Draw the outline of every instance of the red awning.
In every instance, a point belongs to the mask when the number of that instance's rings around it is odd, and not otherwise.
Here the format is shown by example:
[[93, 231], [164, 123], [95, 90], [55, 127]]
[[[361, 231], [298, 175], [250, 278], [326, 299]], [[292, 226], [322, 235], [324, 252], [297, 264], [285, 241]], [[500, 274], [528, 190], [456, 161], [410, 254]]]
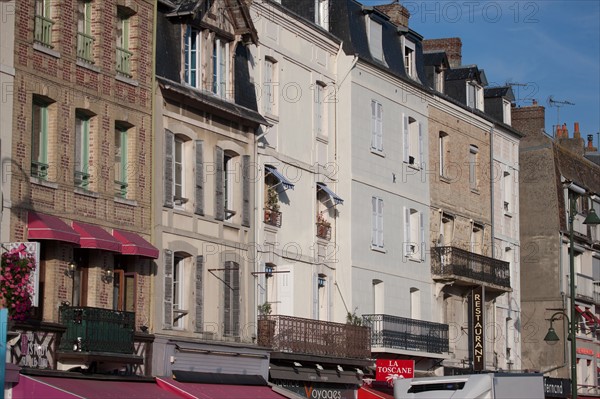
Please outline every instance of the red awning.
[[394, 395], [386, 392], [380, 391], [371, 387], [363, 386], [358, 389], [358, 399], [394, 399]]
[[285, 397], [273, 391], [270, 387], [266, 386], [233, 385], [223, 384], [211, 384], [189, 383], [184, 383], [176, 381], [171, 378], [157, 378], [157, 384], [162, 388], [171, 392], [178, 394], [187, 399], [283, 399]]
[[157, 259], [159, 256], [159, 251], [153, 245], [137, 234], [120, 230], [113, 229], [113, 235], [122, 245], [121, 253], [127, 255], [138, 255], [150, 258]]
[[73, 221], [72, 226], [75, 231], [80, 234], [80, 246], [83, 248], [90, 248], [106, 250], [106, 251], [121, 252], [122, 248], [121, 243], [117, 240], [109, 233], [101, 227], [87, 224], [75, 221]]
[[158, 399], [181, 399], [181, 396], [163, 389], [153, 382], [140, 382], [109, 380], [98, 380], [75, 378], [69, 378], [21, 375], [20, 382], [13, 387], [13, 399], [50, 398], [55, 398], [68, 399], [75, 398], [98, 399], [114, 398], [143, 399], [153, 398]]
[[38, 240], [41, 239], [62, 241], [79, 244], [80, 240], [80, 235], [76, 232], [58, 217], [31, 211], [28, 214], [28, 239]]
[[594, 315], [589, 312], [588, 310], [584, 310], [579, 307], [580, 306], [575, 306], [576, 311], [582, 315], [582, 316], [586, 321], [588, 323], [593, 325], [596, 324], [596, 320]]

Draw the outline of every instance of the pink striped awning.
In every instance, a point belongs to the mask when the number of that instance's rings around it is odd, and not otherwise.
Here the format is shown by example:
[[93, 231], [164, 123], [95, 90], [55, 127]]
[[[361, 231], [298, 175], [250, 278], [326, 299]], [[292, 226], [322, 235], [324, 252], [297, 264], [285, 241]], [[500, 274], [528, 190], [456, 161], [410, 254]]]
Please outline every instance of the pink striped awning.
[[32, 211], [28, 212], [28, 239], [33, 240], [54, 240], [68, 242], [75, 244], [80, 244], [80, 235], [63, 221], [58, 217]]

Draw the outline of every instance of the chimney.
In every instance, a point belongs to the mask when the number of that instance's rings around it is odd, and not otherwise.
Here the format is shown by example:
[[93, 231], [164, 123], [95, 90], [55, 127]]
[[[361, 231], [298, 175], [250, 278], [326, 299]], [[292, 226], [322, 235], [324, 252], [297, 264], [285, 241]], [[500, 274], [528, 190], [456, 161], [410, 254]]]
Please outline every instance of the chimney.
[[575, 122], [574, 125], [574, 138], [581, 138], [581, 135], [579, 129], [579, 122]]
[[398, 0], [395, 0], [392, 4], [379, 5], [375, 6], [375, 8], [388, 16], [393, 24], [399, 27], [401, 26], [408, 28], [409, 24], [410, 13], [405, 7], [400, 4]]
[[516, 107], [511, 109], [511, 126], [527, 136], [541, 135], [544, 130], [545, 124], [545, 109], [543, 106], [539, 106], [536, 101], [533, 106]]
[[587, 145], [586, 152], [594, 152], [597, 150], [593, 145], [593, 134], [592, 136], [591, 134], [587, 136], [588, 141]]
[[568, 129], [566, 124], [565, 122], [562, 126], [562, 131], [564, 138], [569, 138], [569, 134]]
[[443, 51], [446, 53], [451, 68], [455, 68], [462, 65], [462, 43], [460, 38], [456, 37], [454, 38], [431, 39], [423, 40], [423, 51]]
[[563, 124], [561, 128], [562, 134], [557, 136], [556, 142], [562, 147], [567, 150], [580, 156], [584, 155], [586, 150], [585, 146], [585, 142], [581, 136], [579, 129], [579, 123], [574, 123], [574, 134], [573, 138], [569, 137], [568, 130], [566, 124]]

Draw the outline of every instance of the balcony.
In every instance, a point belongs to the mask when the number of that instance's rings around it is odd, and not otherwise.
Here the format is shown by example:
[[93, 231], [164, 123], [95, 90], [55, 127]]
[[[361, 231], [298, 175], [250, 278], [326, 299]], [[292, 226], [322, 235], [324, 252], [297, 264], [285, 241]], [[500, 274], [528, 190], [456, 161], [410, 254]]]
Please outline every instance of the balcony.
[[593, 289], [594, 303], [598, 305], [600, 305], [600, 281], [594, 281], [593, 284]]
[[576, 288], [575, 295], [577, 299], [587, 302], [593, 302], [595, 298], [595, 292], [599, 287], [595, 285], [592, 277], [578, 273], [577, 272], [575, 282]]
[[34, 41], [42, 44], [47, 47], [52, 48], [51, 42], [52, 36], [52, 29], [54, 22], [50, 19], [40, 15], [35, 15], [34, 37]]
[[316, 228], [317, 226], [317, 237], [329, 241], [331, 238], [331, 227], [329, 224], [317, 223]]
[[93, 61], [93, 46], [94, 38], [91, 36], [81, 32], [77, 32], [77, 57], [87, 62], [92, 63]]
[[482, 284], [493, 291], [506, 292], [510, 291], [510, 264], [507, 262], [477, 254], [461, 249], [453, 247], [436, 247], [431, 249], [432, 259], [432, 271], [433, 279], [437, 281], [451, 281], [458, 285], [473, 286]]
[[58, 348], [60, 352], [78, 352], [85, 353], [96, 352], [118, 354], [134, 354], [134, 346], [135, 313], [88, 307], [60, 307], [60, 323], [64, 325], [66, 329]]
[[382, 314], [371, 314], [369, 315], [363, 315], [364, 324], [371, 328], [371, 347], [375, 350], [376, 348], [401, 350], [423, 352], [434, 354], [446, 354], [449, 350], [449, 325]]
[[41, 179], [46, 179], [48, 175], [48, 171], [49, 165], [41, 162], [36, 161], [32, 161], [31, 166], [31, 176], [34, 177]]
[[119, 73], [128, 77], [131, 77], [131, 67], [130, 63], [132, 55], [132, 52], [122, 48], [117, 47], [116, 52], [116, 71]]
[[264, 222], [269, 225], [272, 226], [280, 228], [282, 224], [282, 214], [281, 212], [268, 209], [265, 209], [264, 214]]
[[369, 358], [371, 354], [370, 339], [370, 331], [368, 327], [287, 316], [261, 316], [258, 322], [258, 345], [269, 348], [276, 352], [285, 352], [297, 354], [363, 359]]
[[114, 181], [115, 187], [115, 196], [121, 198], [126, 198], [127, 194], [128, 183], [120, 181]]
[[80, 171], [75, 171], [74, 174], [74, 182], [76, 187], [87, 189], [89, 182], [90, 175], [88, 173]]

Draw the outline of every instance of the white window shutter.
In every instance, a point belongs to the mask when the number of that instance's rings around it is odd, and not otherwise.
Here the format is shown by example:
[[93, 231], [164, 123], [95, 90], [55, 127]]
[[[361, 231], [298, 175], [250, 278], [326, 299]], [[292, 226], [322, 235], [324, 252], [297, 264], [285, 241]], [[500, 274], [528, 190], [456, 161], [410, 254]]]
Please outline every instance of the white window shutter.
[[371, 130], [372, 135], [371, 144], [371, 148], [376, 149], [377, 147], [377, 116], [376, 118], [377, 112], [377, 104], [373, 99], [371, 102], [371, 113], [372, 111], [371, 120]]
[[418, 130], [419, 138], [418, 136], [419, 142], [419, 164], [420, 168], [424, 168], [425, 167], [424, 148], [424, 140], [422, 128], [422, 123], [418, 121]]
[[407, 163], [409, 162], [409, 120], [408, 116], [403, 113], [402, 116], [402, 121], [403, 143], [403, 161]]
[[377, 104], [377, 149], [381, 151], [383, 150], [383, 113], [382, 104], [378, 103]]
[[378, 232], [377, 223], [378, 225], [377, 216], [377, 198], [372, 196], [372, 245], [376, 247], [377, 241], [377, 236]]
[[404, 246], [403, 244], [404, 252], [404, 256], [407, 257], [411, 255], [410, 245], [411, 241], [410, 232], [410, 210], [406, 207], [404, 207]]
[[423, 212], [419, 212], [420, 234], [420, 256], [421, 260], [425, 260], [426, 243], [425, 232], [425, 226], [424, 224], [425, 220]]
[[378, 210], [377, 208], [378, 216], [378, 229], [377, 242], [379, 247], [382, 248], [384, 247], [383, 226], [383, 199], [379, 198], [381, 199], [378, 199]]

